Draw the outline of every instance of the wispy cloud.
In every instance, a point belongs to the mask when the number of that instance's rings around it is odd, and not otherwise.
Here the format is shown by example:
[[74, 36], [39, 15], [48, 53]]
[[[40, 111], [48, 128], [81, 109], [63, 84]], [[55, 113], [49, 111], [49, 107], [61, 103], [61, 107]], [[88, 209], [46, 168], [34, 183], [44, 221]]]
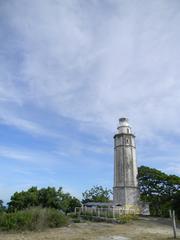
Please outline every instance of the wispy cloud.
[[53, 137], [57, 138], [60, 137], [60, 134], [55, 133], [52, 129], [52, 131], [39, 124], [36, 122], [31, 121], [15, 115], [18, 115], [12, 111], [10, 107], [10, 110], [5, 110], [1, 109], [0, 114], [0, 123], [3, 124], [11, 126], [19, 129], [20, 130], [24, 131], [32, 135], [38, 135], [42, 136]]
[[161, 168], [162, 170], [163, 171], [170, 174], [175, 175], [180, 175], [180, 163], [168, 163], [166, 167]]
[[30, 154], [26, 151], [22, 151], [22, 150], [20, 151], [16, 149], [14, 149], [7, 147], [0, 147], [0, 156], [3, 157], [7, 158], [14, 159], [22, 161], [31, 161], [31, 154]]
[[[26, 164], [29, 163], [35, 166], [41, 166], [42, 168], [42, 169], [46, 167], [54, 164], [55, 167], [57, 159], [52, 153], [51, 153], [47, 151], [37, 150], [28, 149], [21, 147], [21, 148], [18, 146], [2, 146], [1, 144], [0, 149], [0, 155], [1, 159], [5, 158], [3, 159], [15, 160], [19, 162], [22, 162]], [[42, 166], [43, 164], [43, 168]]]
[[[179, 96], [180, 85], [177, 80], [180, 74], [178, 65], [180, 61], [179, 54], [180, 50], [179, 45], [178, 23], [180, 15], [177, 10], [178, 2], [169, 3], [168, 1], [153, 2], [140, 5], [136, 0], [133, 4], [128, 1], [119, 3], [106, 1], [102, 4], [94, 1], [85, 4], [80, 1], [68, 1], [64, 3], [57, 1], [53, 2], [45, 1], [31, 1], [28, 5], [16, 1], [10, 4], [7, 0], [3, 7], [9, 26], [17, 31], [11, 33], [13, 38], [15, 33], [18, 37], [17, 45], [23, 60], [20, 61], [16, 76], [17, 86], [21, 83], [26, 94], [23, 94], [23, 101], [30, 101], [37, 104], [43, 108], [50, 108], [61, 115], [83, 121], [89, 121], [97, 125], [102, 125], [108, 130], [112, 131], [115, 120], [122, 115], [128, 115], [136, 127], [136, 132], [147, 137], [158, 130], [179, 132], [178, 122], [179, 116], [177, 109], [180, 103]], [[2, 54], [3, 61], [7, 61], [6, 56]], [[13, 51], [12, 47], [7, 51]], [[13, 70], [8, 74], [14, 74]]]

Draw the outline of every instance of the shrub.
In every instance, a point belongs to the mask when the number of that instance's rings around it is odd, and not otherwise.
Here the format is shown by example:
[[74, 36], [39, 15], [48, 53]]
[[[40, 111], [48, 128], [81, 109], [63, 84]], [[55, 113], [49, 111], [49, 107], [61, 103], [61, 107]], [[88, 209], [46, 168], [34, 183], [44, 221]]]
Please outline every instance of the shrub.
[[126, 215], [121, 215], [117, 218], [115, 219], [117, 219], [119, 223], [124, 224], [122, 223], [127, 223], [132, 220], [135, 220], [139, 217], [136, 215], [128, 214]]
[[56, 227], [60, 227], [68, 224], [68, 218], [61, 212], [55, 209], [48, 209], [47, 220], [46, 218], [47, 222], [47, 227], [52, 227], [50, 228]]
[[0, 230], [8, 231], [11, 230], [17, 231], [30, 230], [39, 230], [44, 229], [50, 227], [50, 228], [55, 227], [60, 227], [68, 224], [68, 218], [61, 212], [55, 209], [47, 208], [43, 208], [36, 207], [38, 208], [31, 208], [26, 210], [14, 212], [12, 213], [2, 213], [0, 216]]
[[73, 219], [73, 222], [76, 223], [81, 223], [81, 220], [79, 219]]

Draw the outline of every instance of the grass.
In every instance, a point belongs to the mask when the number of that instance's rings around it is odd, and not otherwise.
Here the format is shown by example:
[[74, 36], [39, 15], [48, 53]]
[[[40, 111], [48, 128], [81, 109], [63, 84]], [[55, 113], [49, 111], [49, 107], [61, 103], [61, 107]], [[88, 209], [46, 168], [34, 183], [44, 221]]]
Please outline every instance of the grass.
[[[156, 218], [157, 219], [151, 218], [144, 219], [139, 218], [139, 219], [135, 221], [131, 221], [127, 224], [112, 224], [100, 222], [99, 223], [95, 222], [73, 223], [67, 227], [55, 228], [49, 228], [43, 231], [39, 231], [29, 232], [29, 231], [13, 233], [0, 232], [0, 240], [60, 240], [109, 240], [113, 238], [113, 236], [116, 240], [118, 236], [122, 236], [134, 240], [171, 240], [173, 235], [172, 231], [172, 227], [168, 226], [168, 219], [164, 219], [162, 224], [162, 219]], [[177, 235], [180, 236], [180, 230], [178, 230]]]

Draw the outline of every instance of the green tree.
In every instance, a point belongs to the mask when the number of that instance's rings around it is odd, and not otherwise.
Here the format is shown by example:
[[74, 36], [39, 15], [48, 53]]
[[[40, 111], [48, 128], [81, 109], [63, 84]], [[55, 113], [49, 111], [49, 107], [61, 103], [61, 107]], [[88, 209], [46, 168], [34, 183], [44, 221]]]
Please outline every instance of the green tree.
[[164, 215], [164, 216], [168, 215], [168, 210], [171, 206], [171, 200], [172, 200], [174, 196], [180, 188], [180, 177], [173, 175], [168, 175], [156, 169], [147, 167], [145, 166], [141, 166], [138, 170], [138, 175], [139, 185], [141, 196], [141, 200], [145, 201], [150, 202], [150, 210], [152, 215]]
[[5, 211], [5, 205], [4, 207], [3, 202], [4, 201], [0, 200], [0, 213]]
[[40, 206], [44, 208], [53, 208], [61, 210], [65, 212], [73, 211], [75, 207], [81, 206], [80, 205], [80, 201], [72, 196], [68, 193], [64, 193], [61, 187], [57, 190], [53, 187], [42, 188], [38, 190], [37, 187], [32, 187], [26, 191], [16, 192], [15, 192], [11, 198], [10, 202], [8, 204], [8, 212], [12, 212], [25, 209], [31, 207]]
[[37, 206], [39, 205], [38, 198], [38, 192], [37, 187], [32, 187], [26, 191], [19, 192], [15, 192], [11, 197], [11, 199], [9, 203], [8, 204], [8, 209], [9, 211], [13, 211], [22, 210], [33, 206]]
[[60, 202], [60, 207], [63, 211], [67, 213], [68, 212], [73, 212], [75, 208], [76, 207], [80, 207], [81, 205], [80, 201], [77, 198], [73, 197], [68, 193], [64, 193], [62, 190], [62, 188], [59, 188], [58, 191], [58, 198]]
[[74, 212], [75, 208], [77, 207], [81, 207], [81, 202], [79, 201], [80, 200], [74, 197], [71, 197], [71, 198], [68, 205], [67, 212]]
[[38, 191], [38, 201], [39, 205], [41, 205], [43, 207], [51, 208], [60, 209], [60, 199], [58, 197], [58, 193], [54, 187], [46, 187], [48, 188], [43, 188]]
[[82, 203], [93, 202], [108, 202], [110, 201], [110, 197], [112, 193], [112, 191], [106, 188], [105, 189], [101, 186], [100, 186], [96, 185], [98, 186], [93, 186], [90, 190], [86, 190], [86, 191], [82, 193], [83, 197]]

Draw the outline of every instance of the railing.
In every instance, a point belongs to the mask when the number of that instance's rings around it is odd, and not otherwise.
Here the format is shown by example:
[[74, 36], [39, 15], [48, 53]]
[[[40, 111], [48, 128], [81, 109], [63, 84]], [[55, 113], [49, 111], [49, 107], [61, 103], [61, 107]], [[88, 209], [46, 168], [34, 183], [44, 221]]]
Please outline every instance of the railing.
[[88, 207], [85, 206], [81, 207], [76, 207], [75, 209], [75, 213], [78, 215], [85, 215], [83, 216], [89, 215], [98, 217], [109, 218], [118, 218], [120, 216], [129, 214], [133, 215], [137, 214], [137, 209], [126, 209], [122, 207], [111, 207], [107, 208], [99, 207]]

